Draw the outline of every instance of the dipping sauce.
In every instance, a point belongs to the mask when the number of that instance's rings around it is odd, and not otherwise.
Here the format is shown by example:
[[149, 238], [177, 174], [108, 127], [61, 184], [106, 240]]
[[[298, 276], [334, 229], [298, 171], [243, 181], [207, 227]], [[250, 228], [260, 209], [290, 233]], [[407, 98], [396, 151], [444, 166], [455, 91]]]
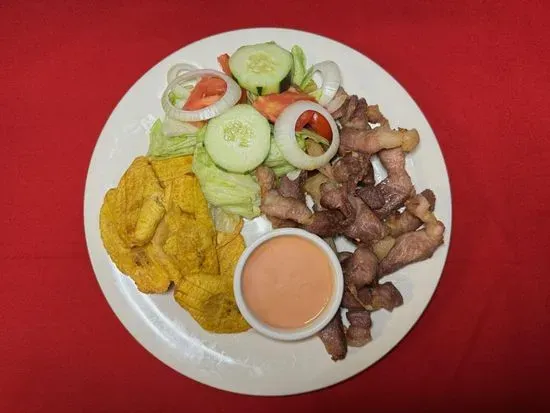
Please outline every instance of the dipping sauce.
[[265, 242], [255, 249], [246, 262], [243, 270], [242, 283], [242, 292], [247, 305], [257, 318], [273, 327], [290, 329], [302, 327], [317, 317], [324, 309], [330, 301], [333, 291], [333, 270], [329, 259], [323, 250], [312, 242], [299, 236], [286, 235], [273, 238]]

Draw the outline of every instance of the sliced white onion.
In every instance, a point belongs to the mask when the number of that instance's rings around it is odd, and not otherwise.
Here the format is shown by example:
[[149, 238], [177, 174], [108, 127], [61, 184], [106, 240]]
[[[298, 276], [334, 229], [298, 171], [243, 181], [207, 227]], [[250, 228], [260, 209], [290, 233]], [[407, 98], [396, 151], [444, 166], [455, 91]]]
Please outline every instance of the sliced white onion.
[[331, 114], [335, 112], [344, 104], [346, 100], [349, 96], [348, 95], [342, 87], [340, 87], [337, 92], [333, 99], [326, 105], [325, 106], [326, 108]]
[[178, 76], [186, 72], [192, 71], [200, 69], [200, 67], [196, 65], [187, 63], [180, 63], [172, 66], [169, 70], [167, 74], [167, 82], [170, 83]]
[[313, 73], [320, 72], [322, 76], [322, 81], [321, 90], [322, 94], [318, 102], [325, 107], [335, 96], [337, 91], [341, 84], [341, 74], [338, 66], [335, 62], [331, 61], [324, 61], [314, 65], [312, 69]]
[[196, 133], [198, 130], [198, 128], [186, 122], [182, 122], [178, 120], [166, 117], [162, 124], [162, 128], [163, 134], [167, 137], [186, 135]]
[[301, 170], [297, 169], [292, 171], [291, 171], [286, 174], [286, 176], [290, 181], [294, 181], [299, 178], [300, 174], [301, 174]]
[[[202, 69], [188, 72], [182, 75], [176, 77], [173, 81], [169, 83], [162, 96], [161, 103], [167, 117], [175, 119], [184, 122], [190, 122], [207, 120], [219, 115], [236, 104], [239, 100], [241, 96], [241, 90], [238, 84], [232, 78], [221, 72], [214, 70]], [[195, 111], [191, 111], [183, 110], [173, 105], [170, 101], [169, 96], [170, 92], [179, 84], [188, 82], [195, 78], [205, 77], [203, 76], [212, 76], [220, 78], [226, 82], [227, 86], [225, 94], [216, 102], [209, 106]]]
[[[330, 160], [334, 157], [339, 147], [340, 141], [339, 132], [336, 123], [328, 111], [318, 104], [308, 101], [299, 101], [288, 106], [279, 116], [274, 127], [274, 138], [285, 159], [292, 165], [300, 169], [307, 170], [313, 170], [328, 164]], [[323, 155], [319, 156], [311, 156], [305, 153], [299, 146], [296, 140], [295, 131], [296, 122], [302, 113], [309, 110], [317, 112], [324, 117], [330, 125], [332, 132], [332, 141], [329, 147]]]

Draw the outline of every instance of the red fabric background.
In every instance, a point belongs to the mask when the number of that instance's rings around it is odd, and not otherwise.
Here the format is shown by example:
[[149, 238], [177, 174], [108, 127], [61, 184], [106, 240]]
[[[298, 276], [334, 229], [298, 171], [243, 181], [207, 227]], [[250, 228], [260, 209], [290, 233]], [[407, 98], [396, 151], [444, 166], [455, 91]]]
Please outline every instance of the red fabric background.
[[[0, 126], [2, 147], [0, 221], [0, 412], [241, 412], [246, 410], [267, 412], [396, 411], [541, 411], [550, 400], [548, 388], [550, 367], [550, 306], [549, 179], [550, 151], [548, 147], [550, 42], [547, 7], [544, 2], [408, 1], [341, 3], [325, 0], [303, 3], [243, 0], [216, 5], [207, 1], [61, 2], [7, 2], [0, 4]], [[403, 84], [425, 112], [442, 146], [451, 176], [454, 212], [453, 233], [449, 257], [439, 289], [419, 323], [393, 352], [367, 371], [330, 389], [294, 397], [264, 398], [240, 396], [208, 388], [174, 372], [145, 351], [122, 327], [103, 298], [89, 263], [83, 232], [83, 193], [88, 162], [102, 126], [121, 96], [147, 69], [181, 46], [216, 32], [251, 26], [291, 27], [316, 32], [349, 44], [381, 64]]]

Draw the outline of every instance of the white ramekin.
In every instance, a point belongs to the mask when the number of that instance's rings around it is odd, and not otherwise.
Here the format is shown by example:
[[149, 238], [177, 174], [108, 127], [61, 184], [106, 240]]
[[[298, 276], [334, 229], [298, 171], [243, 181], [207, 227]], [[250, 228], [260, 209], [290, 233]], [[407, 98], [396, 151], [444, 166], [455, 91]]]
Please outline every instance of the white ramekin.
[[[301, 229], [291, 228], [284, 228], [271, 231], [258, 239], [245, 249], [237, 264], [234, 275], [234, 293], [237, 304], [242, 315], [251, 326], [260, 333], [268, 337], [279, 340], [292, 341], [303, 339], [312, 336], [321, 330], [333, 317], [339, 309], [342, 298], [344, 287], [344, 283], [342, 269], [338, 259], [335, 253], [325, 241], [318, 236]], [[242, 278], [244, 266], [252, 253], [257, 247], [267, 241], [279, 236], [297, 236], [309, 240], [319, 247], [328, 257], [333, 270], [333, 290], [331, 298], [329, 302], [321, 314], [316, 318], [305, 326], [294, 329], [285, 329], [272, 327], [258, 319], [250, 309], [244, 299], [242, 288]]]

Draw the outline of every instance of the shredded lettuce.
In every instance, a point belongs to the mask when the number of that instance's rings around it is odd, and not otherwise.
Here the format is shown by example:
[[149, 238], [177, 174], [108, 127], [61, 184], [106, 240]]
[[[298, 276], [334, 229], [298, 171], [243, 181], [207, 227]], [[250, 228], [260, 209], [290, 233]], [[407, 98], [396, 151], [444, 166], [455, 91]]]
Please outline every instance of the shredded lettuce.
[[163, 132], [162, 122], [158, 118], [151, 128], [149, 136], [150, 140], [149, 147], [147, 155], [158, 158], [167, 158], [193, 154], [197, 140], [197, 135], [201, 133], [202, 129], [197, 132], [168, 137]]
[[260, 214], [260, 187], [252, 175], [227, 172], [216, 166], [208, 154], [202, 143], [198, 143], [195, 149], [192, 167], [194, 173], [198, 179], [202, 190], [208, 202], [215, 207], [222, 208], [224, 212], [236, 214], [248, 219], [252, 219]]
[[292, 83], [296, 85], [301, 85], [304, 78], [306, 74], [306, 57], [304, 51], [299, 46], [295, 45], [291, 48], [291, 52], [293, 59]]
[[[296, 168], [287, 161], [278, 147], [272, 135], [271, 140], [270, 150], [266, 159], [264, 160], [263, 165], [271, 168], [277, 177], [285, 175], [289, 172], [296, 170]], [[303, 149], [305, 149], [305, 139], [301, 136], [297, 135], [297, 139], [299, 146]]]

